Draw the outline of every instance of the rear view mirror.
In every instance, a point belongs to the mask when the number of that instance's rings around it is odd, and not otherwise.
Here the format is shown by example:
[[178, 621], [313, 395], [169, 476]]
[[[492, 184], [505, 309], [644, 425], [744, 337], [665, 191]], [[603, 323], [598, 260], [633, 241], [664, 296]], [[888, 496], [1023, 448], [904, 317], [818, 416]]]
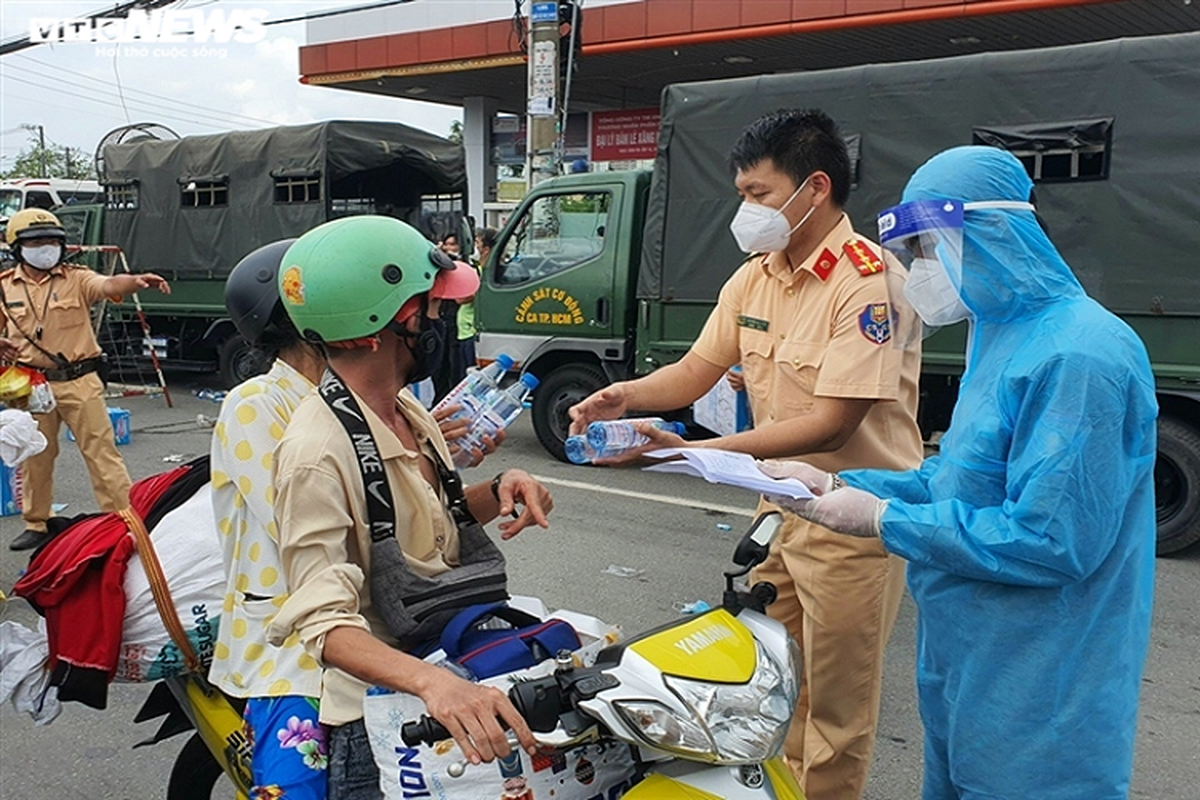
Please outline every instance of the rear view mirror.
[[752, 567], [762, 563], [767, 557], [770, 545], [776, 536], [782, 524], [783, 519], [782, 514], [776, 511], [772, 511], [760, 515], [756, 518], [750, 529], [746, 532], [738, 544], [733, 557], [733, 562], [742, 567]]

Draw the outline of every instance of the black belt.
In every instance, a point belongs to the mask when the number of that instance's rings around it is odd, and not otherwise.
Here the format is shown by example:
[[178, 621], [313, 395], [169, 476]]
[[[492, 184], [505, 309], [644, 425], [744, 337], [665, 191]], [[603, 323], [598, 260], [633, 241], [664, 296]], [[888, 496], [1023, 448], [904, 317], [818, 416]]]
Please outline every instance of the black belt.
[[102, 357], [91, 358], [69, 363], [62, 367], [50, 369], [37, 368], [45, 375], [47, 380], [51, 382], [62, 382], [74, 380], [96, 371], [101, 367]]

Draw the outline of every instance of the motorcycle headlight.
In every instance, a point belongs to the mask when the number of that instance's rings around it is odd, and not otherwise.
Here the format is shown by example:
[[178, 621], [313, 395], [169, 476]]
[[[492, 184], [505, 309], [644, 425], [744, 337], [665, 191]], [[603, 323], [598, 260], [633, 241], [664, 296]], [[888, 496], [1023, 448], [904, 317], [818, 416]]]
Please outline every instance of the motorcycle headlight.
[[[664, 675], [664, 681], [691, 713], [686, 717], [656, 701], [618, 701], [614, 704], [625, 720], [652, 745], [693, 758], [714, 763], [733, 764], [761, 762], [777, 755], [784, 741], [798, 694], [795, 663], [781, 664], [760, 642], [756, 642], [757, 664], [752, 677], [744, 684], [709, 683]], [[793, 661], [790, 650], [786, 660]]]

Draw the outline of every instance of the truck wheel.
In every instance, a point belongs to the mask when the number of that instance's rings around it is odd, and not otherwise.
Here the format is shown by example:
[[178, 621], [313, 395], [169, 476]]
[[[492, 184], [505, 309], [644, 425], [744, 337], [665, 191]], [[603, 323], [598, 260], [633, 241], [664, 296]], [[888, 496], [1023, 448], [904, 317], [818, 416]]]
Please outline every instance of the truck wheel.
[[1194, 428], [1171, 417], [1163, 416], [1158, 423], [1158, 450], [1154, 473], [1157, 520], [1157, 555], [1163, 555], [1178, 551], [1200, 540], [1200, 433]]
[[610, 382], [597, 366], [576, 364], [557, 368], [544, 378], [534, 393], [533, 406], [533, 426], [539, 441], [547, 451], [558, 460], [569, 463], [565, 451], [565, 442], [570, 424], [569, 408]]
[[270, 360], [259, 350], [250, 345], [241, 335], [235, 333], [223, 341], [220, 346], [218, 363], [221, 380], [226, 388], [230, 389], [250, 378], [265, 372], [270, 368]]

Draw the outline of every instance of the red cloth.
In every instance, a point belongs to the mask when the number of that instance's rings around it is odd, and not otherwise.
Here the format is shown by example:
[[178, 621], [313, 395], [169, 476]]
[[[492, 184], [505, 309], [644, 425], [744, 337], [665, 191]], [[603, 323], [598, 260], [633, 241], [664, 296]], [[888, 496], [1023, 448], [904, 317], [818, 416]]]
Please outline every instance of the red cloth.
[[[14, 587], [14, 592], [45, 611], [51, 670], [61, 661], [74, 666], [102, 670], [111, 681], [116, 671], [126, 602], [123, 585], [127, 563], [134, 550], [134, 538], [118, 513], [104, 513], [82, 519], [51, 540], [34, 558], [27, 572]], [[134, 482], [130, 492], [130, 506], [144, 519], [155, 503], [174, 482], [190, 471], [184, 466]]]

